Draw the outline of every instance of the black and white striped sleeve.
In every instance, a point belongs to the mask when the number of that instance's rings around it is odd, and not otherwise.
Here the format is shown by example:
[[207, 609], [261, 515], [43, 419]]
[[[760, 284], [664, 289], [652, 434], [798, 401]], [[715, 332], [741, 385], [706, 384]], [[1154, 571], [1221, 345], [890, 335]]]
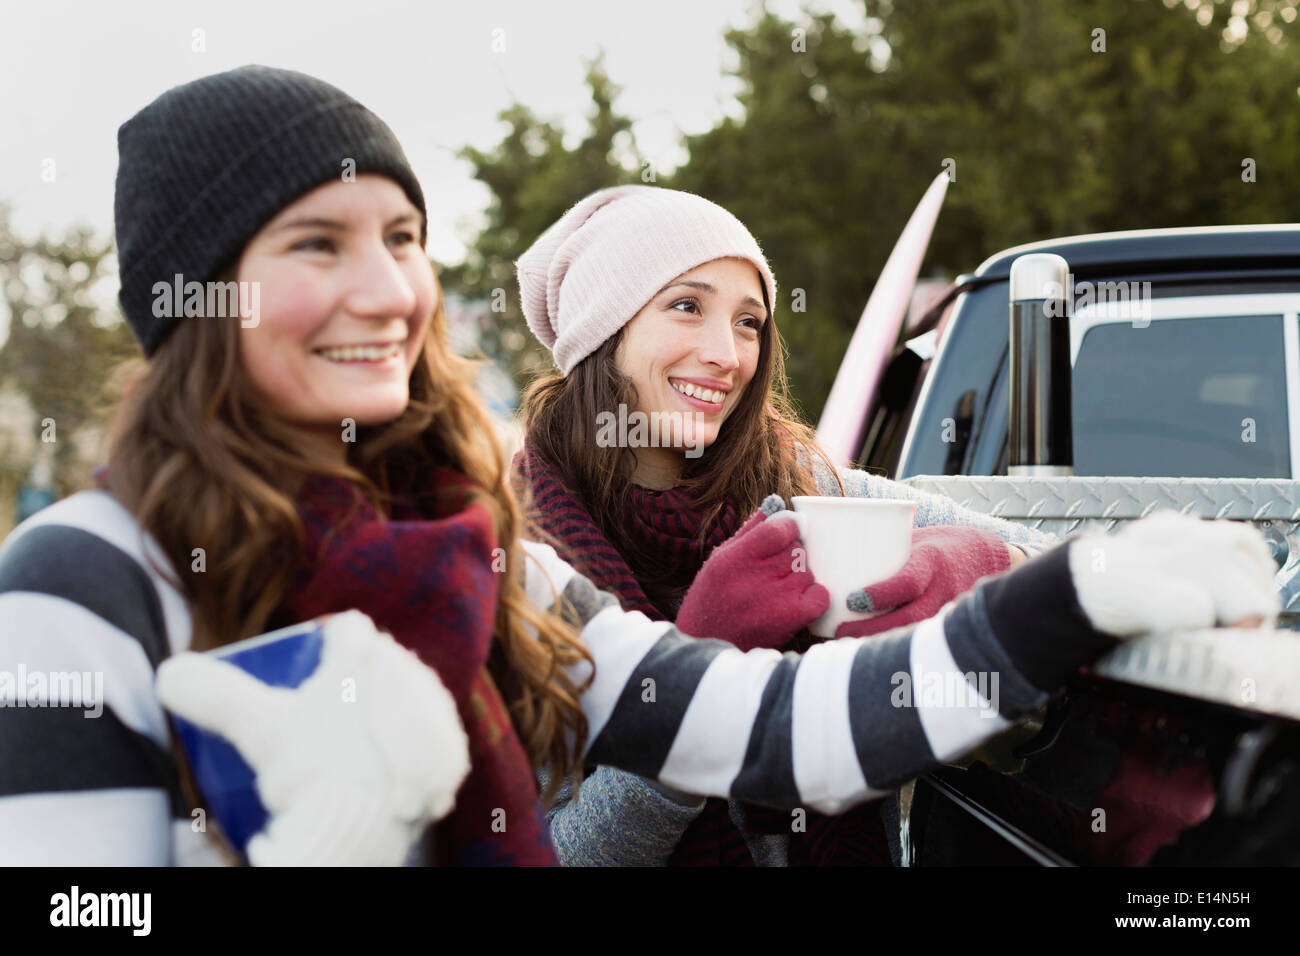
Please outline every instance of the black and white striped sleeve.
[[[742, 652], [723, 641], [694, 639], [636, 612], [626, 612], [542, 544], [525, 546], [544, 573], [529, 572], [529, 597], [544, 607], [554, 603], [552, 586], [576, 609], [583, 639], [595, 662], [594, 681], [582, 699], [590, 730], [586, 762], [618, 767], [686, 791], [784, 808], [805, 807], [831, 814], [884, 794], [935, 765], [966, 753], [1042, 703], [1079, 667], [1114, 645], [1115, 640], [1094, 630], [1077, 604], [1065, 544], [1001, 577], [991, 579], [932, 619], [876, 637], [827, 641], [800, 655], [765, 650]], [[574, 677], [586, 679], [591, 666], [575, 668]]]
[[104, 492], [83, 492], [43, 510], [12, 533], [0, 551], [0, 864], [57, 865], [164, 865], [174, 861], [173, 821], [184, 814], [166, 717], [153, 691], [154, 670], [174, 649], [168, 640], [189, 644], [189, 614], [175, 591], [156, 588], [137, 524]]

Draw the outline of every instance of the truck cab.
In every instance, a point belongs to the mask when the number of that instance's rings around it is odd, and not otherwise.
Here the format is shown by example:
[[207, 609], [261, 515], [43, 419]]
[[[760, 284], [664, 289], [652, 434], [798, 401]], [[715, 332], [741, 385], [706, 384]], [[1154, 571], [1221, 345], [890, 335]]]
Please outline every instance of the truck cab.
[[[952, 283], [934, 304], [909, 320], [860, 415], [856, 464], [983, 511], [1035, 526], [1063, 538], [1094, 527], [1109, 530], [1158, 508], [1255, 523], [1273, 547], [1283, 608], [1280, 630], [1155, 635], [1127, 643], [1100, 665], [1080, 675], [1049, 709], [960, 763], [924, 776], [901, 794], [899, 836], [904, 864], [1300, 864], [1300, 634], [1300, 489], [1300, 224], [1119, 231], [1049, 240], [1000, 251]], [[1025, 255], [1060, 255], [1067, 265], [1070, 461], [1065, 469], [1026, 469], [1011, 460], [1012, 410], [1034, 404], [1013, 401], [1009, 309], [1012, 266]]]
[[1300, 478], [1300, 350], [1297, 327], [1300, 304], [1300, 225], [1166, 229], [1079, 236], [1035, 243], [1002, 251], [953, 284], [944, 306], [917, 322], [911, 340], [890, 361], [858, 461], [902, 480], [917, 475], [1006, 475], [1007, 469], [1008, 387], [1008, 282], [1012, 263], [1026, 253], [1055, 253], [1069, 264], [1075, 292], [1072, 317], [1074, 474], [1215, 478]]

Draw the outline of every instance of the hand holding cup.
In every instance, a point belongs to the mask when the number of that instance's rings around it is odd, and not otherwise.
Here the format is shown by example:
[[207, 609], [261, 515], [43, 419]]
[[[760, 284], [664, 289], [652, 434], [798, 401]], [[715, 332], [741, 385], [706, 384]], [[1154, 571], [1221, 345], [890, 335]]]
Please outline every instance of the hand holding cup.
[[781, 647], [810, 622], [822, 615], [830, 604], [830, 594], [815, 579], [802, 556], [800, 537], [803, 517], [786, 510], [780, 496], [770, 495], [734, 536], [716, 548], [701, 569], [684, 598], [675, 622], [679, 630], [692, 636], [724, 639], [742, 649]]

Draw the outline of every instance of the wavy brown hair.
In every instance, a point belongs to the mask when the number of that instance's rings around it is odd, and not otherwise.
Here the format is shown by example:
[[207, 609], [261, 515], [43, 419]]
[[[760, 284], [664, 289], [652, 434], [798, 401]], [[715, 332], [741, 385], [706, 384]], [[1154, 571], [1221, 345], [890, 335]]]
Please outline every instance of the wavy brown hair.
[[[638, 458], [634, 448], [604, 447], [597, 440], [599, 414], [616, 413], [619, 405], [637, 408], [637, 393], [632, 381], [618, 370], [615, 356], [623, 335], [622, 328], [565, 376], [554, 372], [535, 380], [524, 395], [523, 410], [527, 444], [563, 477], [608, 541], [619, 551], [650, 600], [666, 614], [678, 604], [684, 592], [673, 568], [665, 568], [662, 556], [645, 552], [626, 531], [626, 504]], [[816, 443], [811, 429], [799, 419], [788, 397], [784, 348], [771, 318], [761, 325], [759, 355], [754, 374], [736, 406], [720, 428], [716, 441], [697, 458], [685, 458], [679, 482], [705, 517], [698, 536], [703, 543], [723, 508], [729, 504], [744, 516], [753, 512], [767, 495], [775, 493], [784, 498], [818, 493], [810, 468], [811, 456], [819, 458], [835, 473], [828, 458]]]
[[[410, 378], [410, 401], [403, 414], [389, 424], [359, 429], [345, 466], [309, 460], [296, 450], [294, 431], [259, 402], [239, 360], [238, 325], [221, 319], [190, 319], [179, 324], [148, 363], [141, 363], [127, 386], [110, 438], [109, 488], [162, 547], [192, 608], [194, 649], [207, 649], [260, 633], [287, 595], [300, 563], [304, 535], [293, 501], [304, 480], [312, 474], [332, 475], [352, 482], [384, 514], [389, 476], [420, 474], [433, 465], [453, 466], [478, 486], [507, 558], [495, 618], [492, 670], [530, 761], [549, 776], [548, 799], [564, 778], [576, 772], [588, 729], [579, 701], [581, 690], [563, 668], [591, 658], [570, 623], [533, 605], [524, 593], [520, 509], [507, 487], [507, 467], [490, 418], [474, 386], [475, 364], [449, 351], [439, 289], [438, 304]], [[192, 571], [196, 548], [204, 548], [204, 573]]]

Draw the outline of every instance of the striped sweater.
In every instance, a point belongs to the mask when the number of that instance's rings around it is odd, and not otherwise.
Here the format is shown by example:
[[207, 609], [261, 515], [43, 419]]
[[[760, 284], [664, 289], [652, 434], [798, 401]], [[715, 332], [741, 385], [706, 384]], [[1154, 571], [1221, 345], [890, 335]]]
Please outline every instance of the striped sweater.
[[[630, 771], [688, 792], [732, 797], [761, 805], [833, 812], [882, 794], [925, 769], [970, 749], [1043, 700], [1074, 670], [1114, 642], [1090, 628], [1074, 597], [1064, 546], [1000, 579], [990, 580], [942, 616], [882, 638], [831, 641], [800, 656], [762, 649], [743, 654], [725, 642], [690, 638], [637, 612], [625, 612], [543, 545], [526, 543], [528, 596], [543, 608], [565, 595], [595, 662], [594, 681], [581, 700], [591, 730], [584, 760]], [[167, 722], [153, 690], [153, 673], [160, 659], [189, 645], [190, 622], [184, 600], [150, 564], [167, 565], [127, 512], [103, 491], [85, 491], [49, 507], [16, 529], [0, 550], [0, 827], [0, 864], [180, 864], [218, 861], [187, 816], [178, 792]], [[994, 707], [928, 689], [963, 675], [996, 675]], [[72, 694], [71, 675], [82, 675], [103, 694]], [[590, 677], [590, 664], [575, 665], [574, 677]]]
[[[689, 795], [670, 791], [641, 778], [609, 766], [597, 767], [582, 783], [577, 801], [566, 783], [548, 814], [557, 854], [564, 865], [665, 865], [705, 804]], [[810, 467], [820, 495], [871, 498], [903, 498], [916, 502], [915, 526], [954, 525], [980, 528], [996, 534], [1033, 556], [1057, 544], [1055, 538], [1022, 525], [981, 514], [960, 506], [947, 497], [930, 494], [858, 469], [840, 469], [833, 474], [819, 458], [802, 454], [800, 460]], [[530, 474], [533, 507], [545, 511], [547, 527], [564, 537], [563, 546], [571, 553], [581, 553], [585, 571], [628, 593], [638, 593], [639, 586], [585, 513], [577, 512], [573, 497], [546, 475]], [[753, 860], [761, 865], [784, 865], [789, 839], [752, 834], [745, 825], [740, 806], [732, 802], [731, 815], [744, 834]]]

